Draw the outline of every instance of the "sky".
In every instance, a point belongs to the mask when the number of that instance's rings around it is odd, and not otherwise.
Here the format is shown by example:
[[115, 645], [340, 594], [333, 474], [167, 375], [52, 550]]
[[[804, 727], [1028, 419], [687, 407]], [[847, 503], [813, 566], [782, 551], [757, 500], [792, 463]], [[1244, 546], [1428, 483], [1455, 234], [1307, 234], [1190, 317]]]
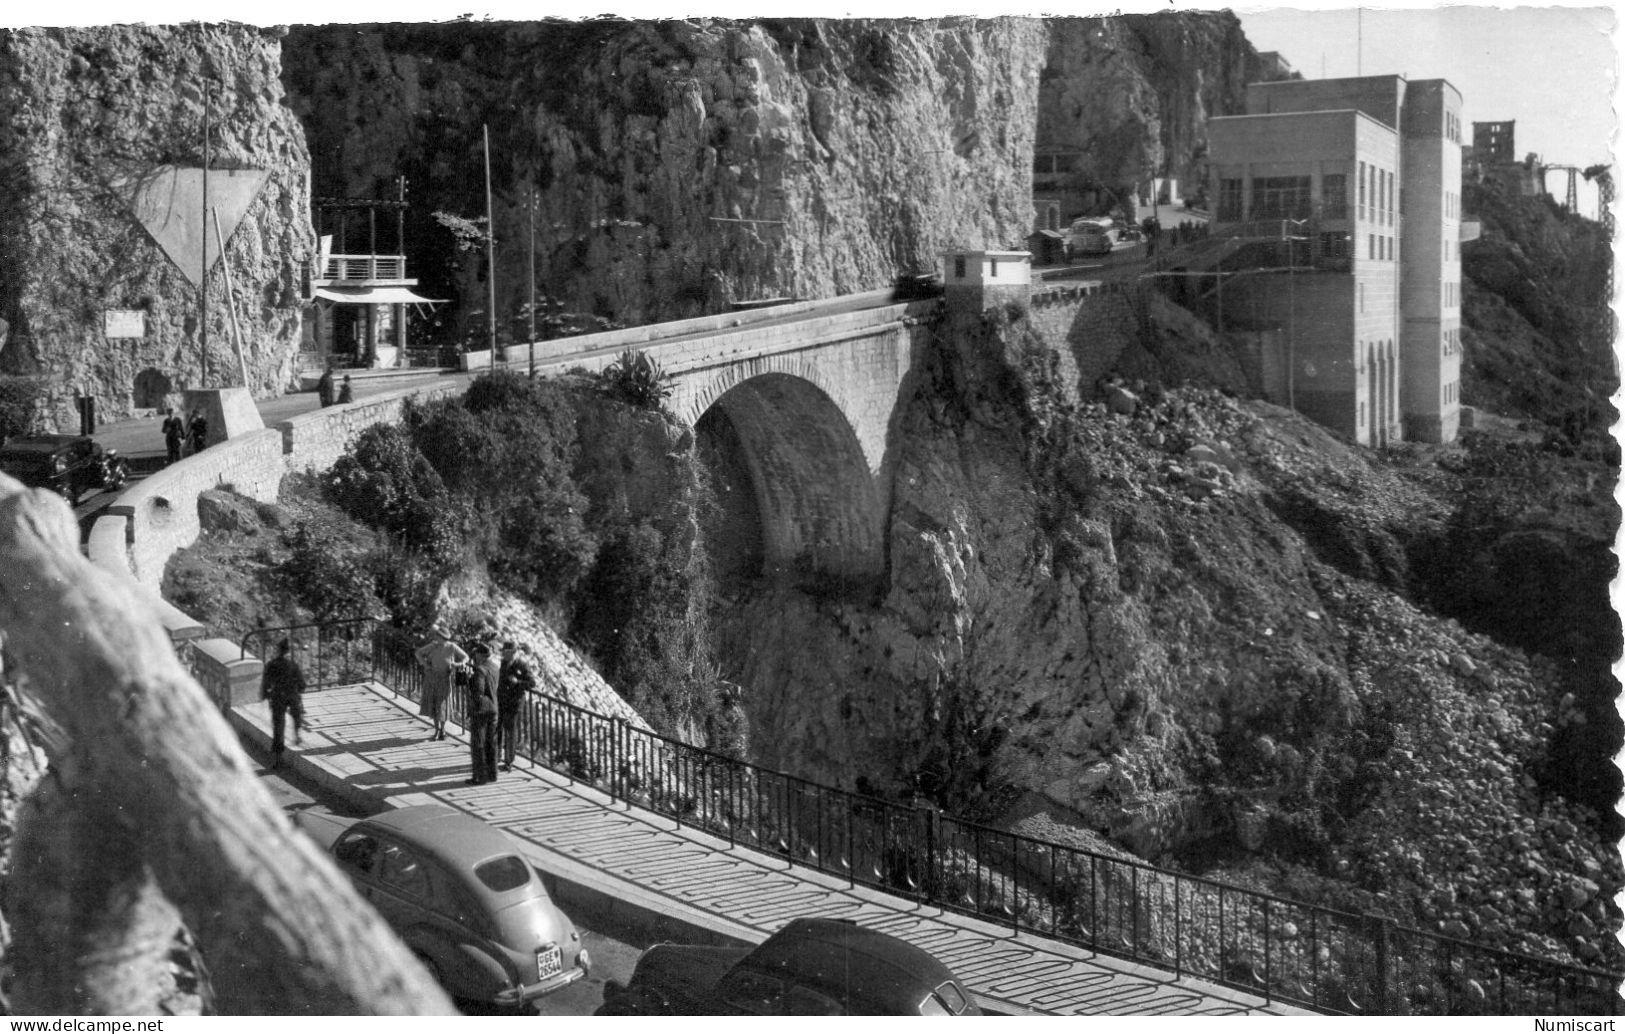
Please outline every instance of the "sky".
[[[1415, 79], [1445, 78], [1463, 94], [1464, 123], [1515, 120], [1515, 147], [1519, 157], [1536, 152], [1547, 164], [1585, 167], [1611, 160], [1617, 123], [1614, 107], [1618, 61], [1616, 17], [1605, 7], [1517, 7], [1454, 6], [1416, 9], [1372, 9], [1236, 8], [1247, 37], [1259, 51], [1279, 51], [1305, 79], [1396, 73]], [[1581, 208], [1589, 215], [1595, 197], [1581, 181]], [[1566, 179], [1554, 174], [1548, 186], [1561, 201]]]

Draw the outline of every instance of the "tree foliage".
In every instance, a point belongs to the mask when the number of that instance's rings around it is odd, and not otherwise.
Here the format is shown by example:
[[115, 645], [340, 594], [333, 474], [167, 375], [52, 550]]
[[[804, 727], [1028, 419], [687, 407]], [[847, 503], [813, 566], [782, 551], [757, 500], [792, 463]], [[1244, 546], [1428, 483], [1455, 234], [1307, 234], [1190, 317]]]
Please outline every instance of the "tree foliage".
[[449, 563], [461, 550], [459, 509], [436, 470], [421, 454], [405, 431], [393, 425], [374, 425], [363, 431], [350, 452], [340, 458], [323, 478], [329, 497], [350, 515], [384, 531], [408, 547], [435, 560]]

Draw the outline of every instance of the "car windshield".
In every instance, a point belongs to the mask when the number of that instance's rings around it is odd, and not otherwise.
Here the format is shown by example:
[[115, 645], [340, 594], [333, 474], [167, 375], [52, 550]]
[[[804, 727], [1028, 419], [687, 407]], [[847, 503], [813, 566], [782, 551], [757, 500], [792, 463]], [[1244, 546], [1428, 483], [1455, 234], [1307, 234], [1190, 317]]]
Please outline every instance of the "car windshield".
[[489, 890], [499, 893], [512, 890], [525, 885], [530, 880], [530, 868], [524, 860], [513, 854], [482, 862], [474, 868], [475, 875]]

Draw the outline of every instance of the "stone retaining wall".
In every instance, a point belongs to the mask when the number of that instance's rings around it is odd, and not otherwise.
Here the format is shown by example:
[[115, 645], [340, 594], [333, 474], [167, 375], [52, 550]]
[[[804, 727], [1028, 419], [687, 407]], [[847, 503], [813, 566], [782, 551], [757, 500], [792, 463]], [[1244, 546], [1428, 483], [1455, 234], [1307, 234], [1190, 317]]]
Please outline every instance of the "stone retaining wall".
[[1034, 293], [1028, 317], [1047, 345], [1059, 355], [1065, 383], [1085, 398], [1093, 396], [1095, 382], [1113, 371], [1121, 354], [1136, 343], [1139, 332], [1138, 317], [1131, 295], [1143, 288], [1093, 282]]

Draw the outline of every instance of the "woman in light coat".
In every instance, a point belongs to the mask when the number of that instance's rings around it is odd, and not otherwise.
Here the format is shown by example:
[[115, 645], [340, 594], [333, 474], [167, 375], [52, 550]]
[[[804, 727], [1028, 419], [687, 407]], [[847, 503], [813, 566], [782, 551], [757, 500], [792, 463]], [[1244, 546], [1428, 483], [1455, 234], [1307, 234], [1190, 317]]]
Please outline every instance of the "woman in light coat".
[[451, 640], [444, 625], [437, 625], [431, 630], [429, 642], [415, 650], [414, 656], [425, 672], [419, 713], [430, 718], [433, 726], [432, 741], [445, 739], [446, 703], [451, 693], [452, 679], [457, 668], [470, 662], [469, 655]]

